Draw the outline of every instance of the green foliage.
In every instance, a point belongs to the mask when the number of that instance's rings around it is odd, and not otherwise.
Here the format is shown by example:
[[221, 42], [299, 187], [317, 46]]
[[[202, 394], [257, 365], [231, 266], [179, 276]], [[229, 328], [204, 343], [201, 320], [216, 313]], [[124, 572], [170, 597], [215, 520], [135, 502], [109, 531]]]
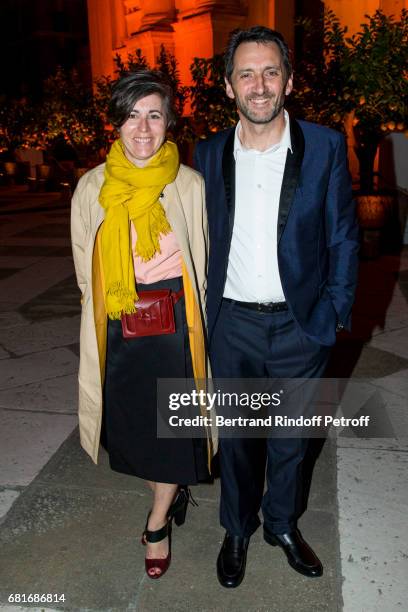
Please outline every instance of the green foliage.
[[346, 30], [331, 11], [326, 11], [321, 25], [323, 56], [319, 59], [308, 44], [309, 38], [316, 35], [316, 27], [305, 21], [299, 24], [305, 31], [305, 52], [295, 71], [295, 90], [291, 96], [291, 101], [296, 114], [306, 118], [344, 131], [344, 118], [351, 113], [356, 141], [356, 151], [360, 164], [360, 189], [368, 194], [373, 191], [374, 161], [379, 142], [387, 133], [406, 130], [408, 122], [408, 11], [403, 9], [399, 21], [378, 10], [362, 24], [360, 31], [346, 38]]
[[[345, 114], [353, 113], [355, 126], [359, 125], [359, 131], [379, 139], [390, 131], [406, 129], [407, 120], [408, 78], [408, 11], [403, 9], [399, 21], [378, 10], [361, 25], [361, 30], [350, 37], [346, 37], [347, 30], [330, 10], [325, 11], [322, 24], [313, 25], [305, 19], [297, 24], [303, 29], [305, 37], [305, 51], [295, 69], [295, 90], [291, 96], [292, 106], [307, 119], [341, 129]], [[323, 56], [317, 58], [309, 42], [321, 27]]]
[[[303, 35], [303, 52], [296, 60], [294, 90], [288, 98], [288, 105], [295, 115], [344, 131], [344, 118], [351, 112], [360, 148], [372, 149], [386, 133], [407, 129], [408, 71], [408, 11], [404, 9], [399, 20], [378, 11], [363, 24], [359, 32], [350, 37], [332, 11], [326, 10], [318, 24], [304, 19], [298, 22], [297, 27]], [[88, 153], [92, 155], [101, 149], [107, 150], [115, 135], [108, 123], [106, 114], [115, 78], [103, 77], [96, 80], [92, 91], [83, 86], [75, 71], [69, 73], [60, 68], [56, 74], [46, 80], [42, 103], [34, 107], [26, 98], [19, 101], [4, 101], [0, 106], [0, 150], [12, 150], [20, 146], [36, 146], [46, 149], [51, 147], [54, 140], [62, 137], [84, 157]], [[181, 85], [177, 59], [162, 46], [155, 65], [167, 78], [175, 93], [175, 105], [179, 120], [175, 135], [178, 142], [191, 141], [234, 125], [237, 119], [235, 104], [225, 94], [223, 55], [216, 55], [211, 58], [195, 58], [190, 68], [193, 85], [189, 88]], [[151, 67], [139, 49], [125, 58], [115, 56], [115, 72], [118, 78], [132, 71]], [[184, 117], [187, 100], [191, 102], [192, 118]]]
[[190, 89], [191, 104], [195, 126], [200, 137], [204, 138], [208, 136], [212, 133], [230, 127], [236, 123], [237, 119], [237, 115], [234, 102], [226, 96], [224, 78], [224, 63], [222, 54], [218, 54], [210, 58], [195, 58], [190, 68], [193, 84]]
[[14, 150], [25, 145], [35, 131], [36, 130], [37, 116], [36, 110], [27, 98], [23, 98], [19, 100], [9, 99], [3, 98], [0, 102], [0, 152], [5, 156], [12, 156]]
[[344, 131], [344, 119], [347, 109], [343, 95], [344, 82], [342, 70], [342, 66], [348, 51], [345, 42], [345, 35], [347, 28], [342, 26], [339, 20], [331, 10], [326, 9], [321, 21], [313, 24], [310, 19], [299, 19], [296, 26], [303, 35], [303, 52], [300, 58], [296, 61], [295, 70], [294, 89], [288, 100], [288, 105], [296, 116], [340, 130]]
[[189, 88], [181, 84], [180, 76], [178, 68], [178, 63], [175, 57], [167, 51], [162, 44], [161, 47], [156, 66], [167, 78], [173, 90], [176, 113], [180, 121], [183, 114], [186, 101], [189, 95]]
[[143, 55], [141, 49], [137, 49], [134, 54], [128, 53], [126, 62], [118, 53], [115, 55], [114, 62], [116, 66], [115, 72], [118, 76], [120, 78], [131, 72], [143, 69], [149, 69], [148, 63], [146, 59]]
[[75, 70], [69, 72], [59, 67], [56, 74], [46, 79], [44, 86], [44, 96], [38, 114], [39, 127], [41, 131], [33, 136], [33, 144], [39, 145], [43, 148], [50, 147], [55, 139], [63, 137], [65, 141], [81, 154], [81, 150], [88, 149], [95, 153], [103, 144], [103, 122], [95, 108], [92, 90], [84, 86]]
[[346, 41], [348, 48], [342, 67], [345, 84], [343, 91], [347, 105], [347, 110], [354, 112], [354, 124], [358, 126], [359, 131], [375, 135], [379, 138], [388, 132], [406, 129], [408, 121], [408, 11], [403, 8], [399, 22], [392, 16], [387, 16], [378, 9], [372, 17], [366, 16], [369, 22], [362, 24], [360, 31]]

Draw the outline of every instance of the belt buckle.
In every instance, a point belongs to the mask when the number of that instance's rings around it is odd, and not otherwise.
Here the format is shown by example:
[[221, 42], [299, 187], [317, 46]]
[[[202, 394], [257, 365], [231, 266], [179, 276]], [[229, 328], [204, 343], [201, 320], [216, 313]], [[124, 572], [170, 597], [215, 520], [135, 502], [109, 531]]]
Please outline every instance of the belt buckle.
[[275, 311], [274, 310], [274, 302], [262, 303], [258, 302], [257, 305], [257, 311], [260, 312], [266, 312], [266, 313]]

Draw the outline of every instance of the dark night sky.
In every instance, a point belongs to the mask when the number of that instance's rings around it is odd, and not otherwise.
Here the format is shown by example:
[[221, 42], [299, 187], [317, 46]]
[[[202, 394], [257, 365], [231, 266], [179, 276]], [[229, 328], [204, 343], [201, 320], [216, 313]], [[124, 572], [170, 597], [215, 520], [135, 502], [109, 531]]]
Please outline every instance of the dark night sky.
[[76, 67], [85, 83], [91, 81], [86, 0], [0, 0], [0, 50], [2, 78], [0, 88], [0, 93], [18, 97], [25, 94], [40, 95], [44, 78], [54, 73], [58, 65], [68, 68]]

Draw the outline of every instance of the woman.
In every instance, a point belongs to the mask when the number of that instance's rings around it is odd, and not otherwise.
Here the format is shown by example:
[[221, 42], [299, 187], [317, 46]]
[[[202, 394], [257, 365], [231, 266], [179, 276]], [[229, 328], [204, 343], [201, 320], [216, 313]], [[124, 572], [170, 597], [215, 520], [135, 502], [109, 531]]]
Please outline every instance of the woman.
[[[143, 70], [126, 75], [114, 85], [109, 111], [110, 120], [120, 133], [103, 164], [86, 173], [79, 182], [73, 198], [71, 224], [74, 261], [79, 286], [82, 293], [82, 313], [80, 337], [79, 412], [81, 443], [96, 463], [103, 415], [107, 449], [112, 469], [145, 479], [153, 492], [153, 501], [142, 540], [146, 547], [146, 570], [149, 578], [160, 578], [168, 568], [170, 561], [170, 531], [172, 517], [178, 525], [183, 523], [188, 500], [188, 485], [207, 478], [212, 449], [210, 440], [158, 439], [156, 431], [156, 378], [206, 377], [206, 363], [203, 322], [207, 241], [203, 180], [197, 172], [179, 163], [177, 146], [166, 138], [167, 129], [174, 123], [171, 90], [159, 72]], [[174, 306], [175, 332], [140, 335], [131, 338], [125, 337], [131, 331], [146, 297], [163, 288], [180, 298]]]

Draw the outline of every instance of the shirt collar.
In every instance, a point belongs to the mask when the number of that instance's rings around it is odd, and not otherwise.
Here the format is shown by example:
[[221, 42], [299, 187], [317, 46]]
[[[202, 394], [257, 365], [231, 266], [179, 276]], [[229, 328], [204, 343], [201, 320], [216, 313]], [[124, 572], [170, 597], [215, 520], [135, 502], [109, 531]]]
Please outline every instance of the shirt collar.
[[238, 121], [235, 131], [234, 142], [234, 157], [236, 160], [238, 152], [242, 153], [246, 153], [250, 152], [254, 154], [262, 155], [266, 155], [270, 153], [274, 152], [281, 148], [285, 150], [290, 149], [291, 152], [293, 152], [290, 133], [290, 120], [288, 112], [284, 109], [285, 128], [280, 142], [275, 144], [267, 150], [261, 152], [254, 149], [248, 149], [243, 146], [240, 140], [239, 136], [241, 129], [241, 121]]

